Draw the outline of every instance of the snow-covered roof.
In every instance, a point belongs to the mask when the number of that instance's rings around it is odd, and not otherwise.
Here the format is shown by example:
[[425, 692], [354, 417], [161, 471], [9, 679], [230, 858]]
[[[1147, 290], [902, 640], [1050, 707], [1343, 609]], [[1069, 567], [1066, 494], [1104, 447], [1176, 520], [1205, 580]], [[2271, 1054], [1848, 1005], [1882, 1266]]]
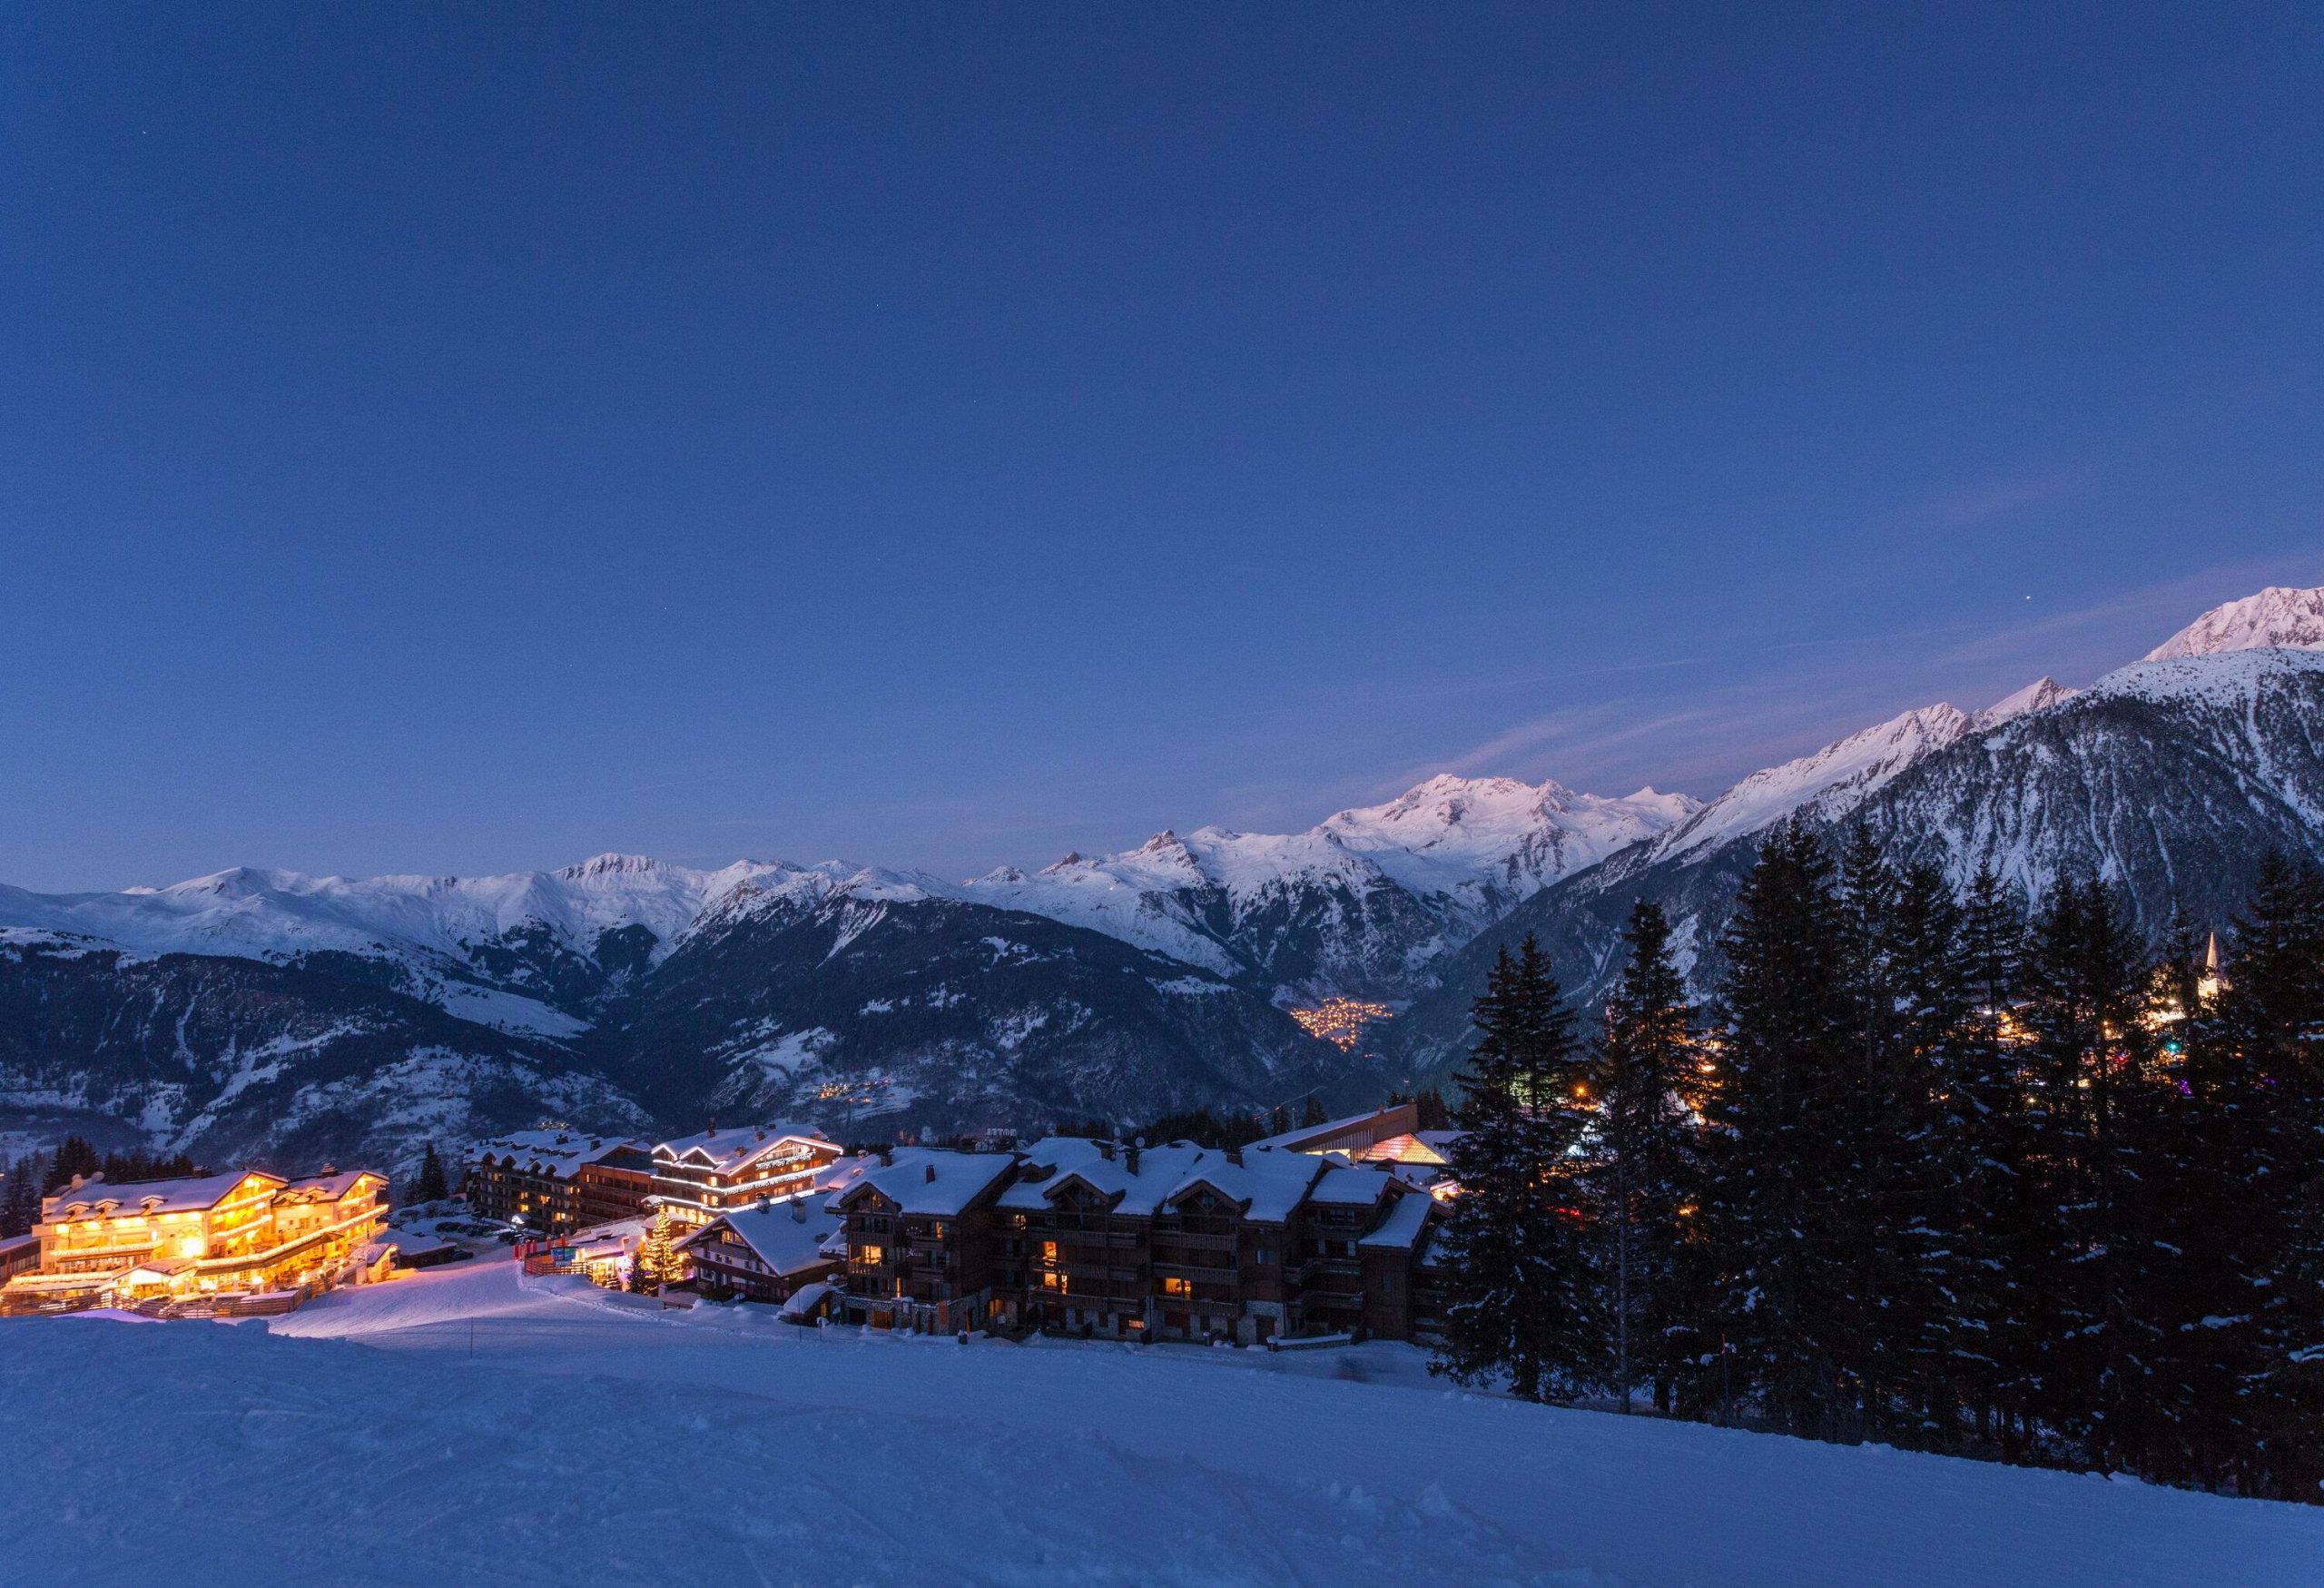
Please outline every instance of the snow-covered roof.
[[1204, 1185], [1241, 1206], [1246, 1219], [1280, 1224], [1290, 1218], [1326, 1165], [1323, 1159], [1305, 1154], [1254, 1148], [1242, 1150], [1240, 1163], [1233, 1162], [1224, 1151], [1207, 1150], [1166, 1200], [1173, 1203]]
[[302, 1200], [336, 1201], [349, 1195], [362, 1179], [368, 1179], [385, 1184], [385, 1179], [376, 1171], [359, 1169], [300, 1178], [287, 1182], [281, 1192], [283, 1197]]
[[783, 1276], [825, 1265], [830, 1260], [821, 1249], [841, 1228], [841, 1222], [816, 1196], [807, 1195], [787, 1198], [761, 1207], [727, 1212], [678, 1243], [680, 1250], [703, 1241], [722, 1226], [733, 1230], [773, 1273]]
[[1358, 1243], [1361, 1247], [1413, 1250], [1426, 1228], [1433, 1203], [1424, 1193], [1407, 1193], [1398, 1197], [1380, 1226], [1362, 1238]]
[[1306, 1194], [1308, 1201], [1338, 1206], [1367, 1207], [1374, 1205], [1390, 1191], [1391, 1176], [1382, 1169], [1355, 1166], [1326, 1159], [1324, 1170]]
[[1114, 1212], [1133, 1217], [1151, 1217], [1174, 1192], [1187, 1185], [1205, 1160], [1223, 1155], [1181, 1140], [1146, 1149], [1075, 1138], [1048, 1139], [1027, 1151], [1027, 1174], [1003, 1192], [999, 1205], [1008, 1208], [1036, 1209], [1044, 1207], [1059, 1189], [1069, 1183], [1082, 1183], [1108, 1201]]
[[478, 1143], [469, 1153], [471, 1162], [488, 1156], [497, 1159], [510, 1159], [529, 1166], [535, 1172], [569, 1179], [584, 1164], [596, 1162], [619, 1150], [637, 1145], [630, 1138], [559, 1129], [542, 1129], [512, 1132]]
[[909, 1214], [957, 1217], [1014, 1166], [1015, 1159], [1009, 1154], [957, 1152], [933, 1149], [899, 1149], [889, 1162], [873, 1162], [836, 1196], [835, 1204], [843, 1205], [870, 1189], [877, 1190]]
[[832, 1146], [821, 1129], [803, 1123], [780, 1121], [711, 1130], [656, 1144], [652, 1152], [655, 1160], [684, 1161], [719, 1172], [733, 1172], [786, 1141]]
[[831, 1283], [819, 1281], [803, 1286], [793, 1293], [782, 1305], [778, 1316], [786, 1317], [810, 1316], [828, 1298], [837, 1292], [838, 1287]]
[[236, 1170], [200, 1177], [111, 1185], [100, 1176], [90, 1177], [78, 1186], [63, 1188], [43, 1200], [43, 1218], [51, 1221], [89, 1216], [110, 1205], [114, 1213], [137, 1214], [201, 1211], [215, 1206], [246, 1180], [255, 1177], [279, 1187], [285, 1183], [281, 1177], [259, 1170]]
[[1416, 1107], [1409, 1102], [1391, 1104], [1355, 1114], [1298, 1128], [1252, 1143], [1254, 1149], [1315, 1152], [1347, 1145], [1331, 1139], [1360, 1131], [1367, 1125], [1378, 1124], [1374, 1140], [1407, 1132], [1417, 1120]]

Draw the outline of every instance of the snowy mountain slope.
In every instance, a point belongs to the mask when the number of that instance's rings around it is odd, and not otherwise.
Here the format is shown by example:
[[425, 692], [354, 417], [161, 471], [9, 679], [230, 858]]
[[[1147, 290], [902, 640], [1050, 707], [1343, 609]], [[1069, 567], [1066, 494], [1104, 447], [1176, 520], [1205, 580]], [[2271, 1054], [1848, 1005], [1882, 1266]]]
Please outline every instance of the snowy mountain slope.
[[1835, 819], [1854, 809], [1915, 763], [1976, 730], [1976, 719], [1947, 704], [1912, 710], [1828, 745], [1810, 755], [1753, 774], [1647, 846], [1651, 861], [1659, 862], [1700, 853], [1760, 833], [1797, 812], [1813, 819]]
[[449, 1145], [555, 1115], [591, 1127], [628, 1129], [645, 1122], [644, 1110], [567, 1046], [505, 1033], [454, 1016], [427, 1001], [311, 968], [222, 956], [133, 956], [108, 947], [42, 934], [18, 933], [0, 944], [0, 1124], [52, 1122], [221, 1162], [253, 1160], [306, 1169], [329, 1159], [407, 1166], [428, 1139]]
[[1318, 1093], [1333, 1103], [1355, 1098], [1375, 1080], [1256, 994], [1188, 963], [1041, 916], [961, 900], [835, 892], [808, 908], [736, 911], [692, 932], [597, 1038], [621, 1077], [668, 1118], [803, 1116], [841, 1133], [969, 1123], [1136, 1119], [1202, 1104], [1258, 1109]]
[[819, 899], [840, 888], [918, 888], [913, 881], [836, 862], [812, 867], [743, 861], [716, 871], [692, 870], [639, 856], [606, 854], [563, 870], [482, 877], [389, 876], [353, 880], [241, 867], [160, 889], [45, 896], [0, 885], [0, 927], [59, 932], [144, 954], [231, 955], [288, 965], [331, 955], [376, 962], [389, 984], [472, 1020], [512, 1031], [567, 1037], [587, 1028], [595, 1001], [662, 959], [707, 913], [741, 892], [763, 902]]
[[1430, 964], [1543, 885], [1692, 814], [1699, 803], [1648, 789], [1619, 800], [1504, 779], [1438, 776], [1383, 805], [1342, 811], [1305, 833], [1273, 836], [1206, 827], [1184, 836], [1166, 831], [1136, 849], [1092, 859], [1074, 854], [1036, 873], [1007, 867], [970, 883], [964, 894], [1084, 926], [1186, 960], [1286, 1001], [1334, 994], [1399, 999], [1431, 985]]
[[1755, 854], [1754, 838], [1792, 810], [1828, 828], [1860, 820], [1896, 861], [1936, 860], [1959, 884], [1985, 863], [2033, 897], [2062, 876], [2096, 875], [2120, 887], [2144, 929], [2159, 935], [2177, 907], [2200, 925], [2223, 925], [2246, 895], [2259, 859], [2270, 847], [2324, 863], [2324, 650], [2229, 650], [2132, 665], [2038, 708], [2001, 715], [1982, 727], [1936, 716], [1936, 733], [1897, 732], [1905, 718], [1871, 732], [1879, 742], [1912, 751], [1894, 763], [1837, 746], [1784, 769], [1855, 767], [1837, 784], [1814, 774], [1748, 778], [1738, 792], [1785, 784], [1794, 798], [1732, 802], [1750, 814], [1711, 840], [1679, 830], [1544, 890], [1443, 965], [1443, 991], [1419, 1002], [1395, 1028], [1393, 1058], [1422, 1073], [1442, 1073], [1465, 1044], [1466, 1010], [1497, 948], [1534, 933], [1566, 986], [1587, 999], [1600, 997], [1620, 968], [1619, 932], [1634, 901], [1655, 899], [1672, 921], [1680, 963], [1705, 990], [1718, 972], [1715, 944]]
[[2324, 647], [2324, 587], [2302, 589], [2271, 586], [2255, 595], [2216, 607], [2148, 654], [2144, 660], [2158, 661], [2240, 650]]

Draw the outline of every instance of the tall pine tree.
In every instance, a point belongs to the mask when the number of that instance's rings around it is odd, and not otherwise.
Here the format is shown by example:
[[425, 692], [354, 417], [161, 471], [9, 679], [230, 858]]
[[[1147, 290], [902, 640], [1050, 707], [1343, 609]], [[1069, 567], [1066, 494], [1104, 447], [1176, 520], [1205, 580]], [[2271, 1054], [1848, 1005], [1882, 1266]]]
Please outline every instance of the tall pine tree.
[[1474, 1010], [1479, 1038], [1459, 1082], [1463, 1094], [1453, 1116], [1462, 1131], [1450, 1158], [1461, 1191], [1452, 1199], [1440, 1248], [1452, 1297], [1433, 1369], [1465, 1384], [1506, 1379], [1514, 1395], [1535, 1401], [1574, 1394], [1599, 1378], [1604, 1336], [1588, 1263], [1586, 1183], [1575, 1168], [1588, 1123], [1587, 1066], [1560, 989], [1530, 936], [1515, 957], [1502, 950]]
[[1852, 1283], [1839, 1231], [1838, 1186], [1848, 1167], [1842, 1123], [1851, 1101], [1845, 1071], [1853, 1037], [1830, 857], [1815, 833], [1796, 819], [1768, 835], [1739, 893], [1726, 933], [1718, 1074], [1709, 1095], [1704, 1218], [1722, 1269], [1720, 1402], [1729, 1416], [1747, 1400], [1770, 1426], [1799, 1434], [1830, 1437], [1852, 1410], [1853, 1392], [1843, 1385], [1831, 1299]]
[[1708, 1258], [1697, 1216], [1701, 1187], [1700, 1126], [1696, 1110], [1704, 1085], [1695, 1013], [1670, 954], [1669, 924], [1659, 906], [1642, 900], [1634, 905], [1623, 935], [1629, 959], [1617, 991], [1608, 1007], [1598, 1068], [1603, 1092], [1596, 1206], [1612, 1329], [1612, 1383], [1623, 1411], [1630, 1411], [1635, 1385], [1650, 1384], [1656, 1408], [1669, 1415], [1686, 1384], [1696, 1399], [1709, 1334]]

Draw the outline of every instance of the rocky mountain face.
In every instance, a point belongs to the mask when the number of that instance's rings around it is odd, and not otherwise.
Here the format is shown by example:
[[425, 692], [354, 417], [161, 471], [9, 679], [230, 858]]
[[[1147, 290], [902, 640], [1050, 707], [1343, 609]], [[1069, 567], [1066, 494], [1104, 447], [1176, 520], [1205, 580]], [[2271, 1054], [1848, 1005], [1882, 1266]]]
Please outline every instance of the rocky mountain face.
[[[1343, 811], [1302, 833], [1164, 833], [1134, 850], [957, 883], [876, 868], [746, 862], [708, 872], [614, 854], [554, 873], [353, 880], [241, 868], [162, 889], [51, 896], [0, 886], [0, 1132], [81, 1133], [230, 1159], [410, 1161], [426, 1139], [449, 1145], [553, 1115], [590, 1129], [698, 1129], [704, 1116], [802, 1115], [863, 1140], [921, 1125], [1138, 1119], [1193, 1105], [1256, 1109], [1315, 1095], [1354, 1107], [1400, 1082], [1443, 1076], [1468, 1045], [1468, 1008], [1498, 947], [1535, 933], [1574, 992], [1594, 1001], [1619, 971], [1618, 932], [1636, 899], [1659, 900], [1699, 988], [1716, 981], [1718, 940], [1761, 833], [1793, 814], [1833, 830], [1859, 821], [1898, 859], [1934, 858], [1959, 881], [1986, 863], [2032, 894], [2060, 875], [2094, 873], [2118, 883], [2153, 931], [2178, 907], [2201, 924], [2224, 921], [2267, 847], [2324, 859], [2324, 591], [2271, 589], [2206, 614], [2149, 656], [2078, 693], [2045, 678], [1979, 712], [1925, 706], [1746, 778], [1709, 804], [1648, 789], [1618, 800], [1500, 778], [1435, 777], [1382, 805]], [[1311, 1037], [1282, 1007], [1331, 996], [1406, 1007], [1355, 1056]]]

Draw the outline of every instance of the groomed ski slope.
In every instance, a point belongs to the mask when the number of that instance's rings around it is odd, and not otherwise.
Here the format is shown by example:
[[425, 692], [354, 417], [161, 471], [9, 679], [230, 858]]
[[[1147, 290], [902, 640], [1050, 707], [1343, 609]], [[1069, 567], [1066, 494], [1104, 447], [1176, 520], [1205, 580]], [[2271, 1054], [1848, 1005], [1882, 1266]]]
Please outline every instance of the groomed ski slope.
[[1534, 1583], [1571, 1588], [1901, 1584], [2103, 1588], [2191, 1583], [2247, 1588], [2324, 1582], [2324, 1511], [1537, 1406], [1449, 1391], [1426, 1378], [1419, 1352], [1392, 1345], [1274, 1357], [1253, 1352], [911, 1339], [776, 1325], [764, 1308], [668, 1313], [560, 1280], [526, 1280], [504, 1259], [337, 1294], [268, 1327], [47, 1319], [0, 1322], [0, 1415], [15, 1458], [0, 1493], [0, 1584], [393, 1584], [398, 1587], [712, 1582], [724, 1584]]

